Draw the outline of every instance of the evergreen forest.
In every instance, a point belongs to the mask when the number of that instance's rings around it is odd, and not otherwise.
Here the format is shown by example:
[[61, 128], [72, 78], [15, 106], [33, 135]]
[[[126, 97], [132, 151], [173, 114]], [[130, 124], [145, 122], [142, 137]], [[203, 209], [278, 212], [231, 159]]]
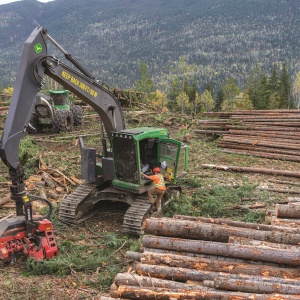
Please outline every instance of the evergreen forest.
[[[300, 92], [300, 65], [299, 38], [300, 7], [297, 0], [141, 0], [57, 0], [46, 3], [41, 3], [35, 0], [24, 0], [0, 6], [0, 89], [6, 91], [14, 84], [20, 62], [20, 57], [24, 43], [34, 28], [39, 25], [46, 27], [50, 35], [68, 52], [78, 60], [96, 77], [113, 87], [124, 89], [134, 89], [148, 95], [145, 99], [170, 109], [187, 113], [239, 109], [253, 109], [298, 108]], [[49, 45], [48, 54], [65, 59], [54, 46]]]

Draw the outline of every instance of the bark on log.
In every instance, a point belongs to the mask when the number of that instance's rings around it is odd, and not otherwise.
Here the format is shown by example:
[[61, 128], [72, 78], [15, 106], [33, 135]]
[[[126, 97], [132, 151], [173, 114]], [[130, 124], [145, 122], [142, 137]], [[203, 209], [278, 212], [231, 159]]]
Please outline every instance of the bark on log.
[[258, 131], [246, 130], [239, 130], [231, 129], [228, 131], [230, 134], [237, 135], [242, 135], [261, 136], [277, 138], [286, 138], [288, 137], [292, 139], [300, 139], [300, 137], [299, 133], [291, 132], [293, 133], [287, 132], [270, 132], [262, 131], [256, 130]]
[[228, 278], [215, 278], [214, 283], [214, 287], [218, 289], [237, 291], [251, 293], [266, 294], [279, 293], [283, 294], [300, 295], [300, 286], [293, 285], [289, 284], [269, 282], [262, 281], [244, 280]]
[[245, 237], [253, 239], [262, 240], [276, 243], [280, 243], [297, 245], [300, 241], [300, 234], [283, 232], [258, 230], [247, 228], [241, 229], [237, 227], [220, 225], [207, 223], [199, 223], [191, 221], [162, 218], [154, 219], [156, 218], [149, 218], [144, 221], [143, 226], [144, 232], [147, 234], [153, 234], [162, 236], [201, 240], [222, 242], [227, 243], [230, 236], [234, 236]]
[[54, 181], [53, 183], [53, 181], [47, 173], [43, 172], [42, 175], [42, 177], [43, 179], [50, 188], [54, 188], [56, 185]]
[[203, 287], [197, 291], [171, 290], [155, 288], [144, 288], [133, 286], [127, 286], [123, 285], [118, 287], [117, 294], [122, 300], [124, 296], [129, 299], [157, 300], [159, 299], [164, 300], [200, 300], [204, 299], [223, 300], [247, 300], [251, 299], [260, 300], [299, 300], [300, 296], [292, 295], [282, 295], [278, 294], [270, 295], [259, 295], [247, 293], [233, 292], [210, 290]]
[[0, 200], [0, 206], [1, 206], [7, 203], [12, 199], [8, 196], [9, 197], [5, 197], [1, 199]]
[[293, 266], [298, 266], [300, 263], [300, 258], [299, 251], [284, 250], [278, 251], [278, 249], [262, 247], [257, 246], [257, 247], [245, 245], [239, 245], [241, 246], [216, 242], [212, 242], [174, 238], [153, 236], [146, 236], [143, 237], [142, 242], [146, 247], [158, 248], [167, 250], [184, 251], [203, 254], [217, 255], [227, 257], [239, 258], [244, 259], [258, 261], [269, 262]]
[[294, 194], [300, 194], [300, 191], [298, 190], [289, 190], [291, 189], [286, 190], [282, 189], [270, 188], [262, 187], [258, 187], [259, 190], [268, 191], [279, 193]]
[[239, 135], [233, 135], [229, 132], [230, 133], [227, 132], [223, 134], [223, 141], [228, 142], [236, 143], [239, 144], [252, 145], [256, 145], [266, 147], [276, 148], [289, 149], [293, 149], [295, 150], [299, 148], [300, 142], [299, 140], [294, 139], [294, 140], [286, 138], [263, 137]]
[[300, 246], [296, 245], [289, 245], [276, 243], [272, 243], [264, 241], [250, 239], [242, 237], [230, 236], [229, 239], [228, 243], [234, 244], [237, 245], [245, 245], [258, 246], [262, 246], [272, 248], [289, 250], [294, 251], [299, 251], [299, 256], [300, 254]]
[[39, 191], [40, 197], [44, 199], [48, 199], [47, 198], [46, 194], [43, 188], [40, 188]]
[[287, 197], [287, 201], [292, 204], [300, 203], [300, 197]]
[[225, 131], [220, 130], [194, 130], [194, 133], [197, 134], [212, 134], [221, 135], [226, 131], [224, 130]]
[[271, 224], [274, 225], [289, 228], [289, 227], [294, 228], [300, 228], [300, 219], [291, 219], [277, 218], [276, 216], [272, 216], [271, 220]]
[[[216, 260], [220, 261], [233, 262], [241, 264], [246, 264], [250, 263], [253, 265], [261, 265], [261, 262], [251, 260], [251, 261], [244, 259], [239, 258], [227, 257], [215, 255], [204, 254], [188, 252], [172, 250], [168, 250], [156, 248], [146, 248], [145, 246], [143, 254], [144, 253], [153, 253], [168, 254], [181, 255], [190, 257], [203, 258], [212, 260], [216, 261]], [[278, 267], [278, 263], [264, 262], [264, 265], [268, 266], [277, 267]]]
[[287, 268], [275, 267], [267, 265], [261, 264], [251, 264], [251, 262], [237, 262], [222, 260], [211, 259], [198, 257], [190, 257], [182, 255], [171, 254], [165, 253], [153, 253], [145, 252], [141, 254], [141, 263], [146, 264], [163, 265], [171, 267], [182, 268], [206, 271], [217, 272], [223, 272], [233, 274], [242, 274], [260, 276], [268, 276], [286, 278], [300, 278], [300, 269], [292, 268]]
[[55, 200], [58, 199], [58, 196], [54, 191], [50, 190], [48, 192], [49, 197]]
[[287, 171], [270, 169], [258, 168], [245, 167], [231, 166], [226, 166], [218, 165], [220, 166], [208, 164], [203, 164], [202, 167], [208, 169], [214, 169], [227, 171], [246, 172], [251, 172], [264, 174], [273, 175], [277, 175], [295, 177], [300, 177], [300, 172], [292, 171]]
[[276, 215], [277, 217], [286, 218], [300, 218], [300, 207], [299, 205], [287, 204], [289, 205], [276, 204], [275, 207]]
[[254, 150], [241, 150], [233, 149], [229, 150], [228, 151], [227, 148], [231, 148], [226, 145], [223, 144], [218, 146], [222, 146], [220, 147], [225, 148], [226, 150], [223, 150], [224, 153], [235, 154], [246, 155], [264, 158], [282, 160], [296, 162], [300, 162], [300, 157], [298, 156], [293, 156], [284, 154], [286, 153], [278, 154], [266, 153], [258, 152]]
[[[197, 217], [181, 215], [174, 215], [173, 218], [176, 219], [193, 221], [200, 222], [217, 224], [221, 225], [223, 224], [235, 227], [247, 228], [260, 230], [269, 231], [282, 231], [287, 232], [300, 233], [299, 229], [289, 229], [279, 226], [271, 226], [269, 225], [256, 223], [246, 222], [233, 221], [229, 219], [218, 219], [201, 217]], [[275, 210], [267, 210], [266, 213], [268, 215], [275, 215]]]
[[262, 146], [260, 146], [253, 144], [249, 145], [239, 144], [232, 142], [227, 142], [220, 140], [217, 144], [218, 146], [223, 148], [235, 150], [243, 152], [244, 151], [248, 151], [251, 153], [257, 153], [274, 155], [276, 154], [279, 155], [284, 155], [288, 156], [289, 155], [292, 157], [299, 157], [299, 151], [290, 150], [281, 148], [274, 148]]
[[213, 281], [217, 278], [231, 279], [243, 281], [244, 280], [248, 280], [254, 282], [267, 282], [275, 284], [283, 284], [297, 286], [300, 288], [300, 283], [298, 279], [288, 279], [271, 277], [255, 276], [251, 276], [236, 274], [231, 274], [219, 272], [212, 272], [208, 271], [194, 270], [182, 268], [175, 268], [163, 266], [149, 265], [141, 263], [137, 265], [136, 271], [138, 274], [147, 275], [153, 277], [160, 278], [182, 282], [193, 281], [199, 282], [201, 285], [203, 281]]
[[144, 287], [157, 287], [162, 288], [177, 289], [194, 290], [196, 285], [188, 284], [171, 280], [165, 280], [153, 277], [147, 277], [136, 274], [122, 273], [120, 273], [116, 275], [114, 283], [118, 286], [123, 285], [137, 286]]
[[[269, 209], [267, 209], [266, 212], [266, 216], [271, 216], [269, 217], [275, 216], [275, 210]], [[283, 229], [284, 231], [284, 228]]]
[[265, 204], [263, 203], [253, 203], [255, 204], [250, 204], [246, 205], [234, 204], [236, 205], [226, 207], [226, 209], [231, 210], [239, 209], [244, 210], [242, 209], [247, 210], [257, 210], [265, 208]]
[[127, 251], [126, 254], [126, 258], [127, 260], [140, 261], [141, 255], [141, 253], [132, 251]]

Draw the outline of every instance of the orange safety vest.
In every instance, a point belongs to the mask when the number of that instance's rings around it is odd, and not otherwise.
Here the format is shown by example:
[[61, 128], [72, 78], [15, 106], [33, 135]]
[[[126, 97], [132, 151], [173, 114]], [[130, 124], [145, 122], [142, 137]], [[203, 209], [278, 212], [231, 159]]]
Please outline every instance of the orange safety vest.
[[166, 189], [164, 178], [162, 174], [155, 174], [157, 175], [152, 175], [148, 177], [153, 181], [155, 187], [161, 190], [165, 191]]

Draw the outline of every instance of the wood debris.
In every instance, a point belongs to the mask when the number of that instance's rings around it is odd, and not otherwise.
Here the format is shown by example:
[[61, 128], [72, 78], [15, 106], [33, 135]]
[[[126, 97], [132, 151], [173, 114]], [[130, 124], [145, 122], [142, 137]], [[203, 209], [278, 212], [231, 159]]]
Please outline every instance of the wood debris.
[[[35, 194], [40, 197], [57, 201], [59, 200], [61, 194], [71, 193], [73, 189], [69, 186], [75, 186], [82, 183], [82, 181], [74, 176], [75, 175], [69, 176], [65, 175], [62, 171], [47, 166], [44, 161], [40, 158], [39, 165], [39, 169], [36, 174], [32, 175], [25, 181], [26, 189], [29, 193]], [[15, 203], [11, 199], [9, 194], [8, 194], [0, 200], [0, 208], [15, 208]], [[0, 184], [8, 187], [12, 183], [8, 182], [4, 182]]]

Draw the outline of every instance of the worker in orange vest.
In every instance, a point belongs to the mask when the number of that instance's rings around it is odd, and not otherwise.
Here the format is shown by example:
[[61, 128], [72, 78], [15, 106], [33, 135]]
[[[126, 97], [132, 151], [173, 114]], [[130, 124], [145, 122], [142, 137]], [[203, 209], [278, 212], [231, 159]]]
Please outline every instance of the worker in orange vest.
[[[154, 186], [148, 190], [148, 195], [150, 204], [155, 202], [156, 210], [159, 211], [161, 210], [161, 201], [166, 189], [164, 178], [162, 174], [161, 175], [160, 170], [158, 167], [154, 167], [156, 168], [153, 168], [153, 174], [155, 175], [151, 175], [149, 176], [141, 172], [141, 175], [144, 177], [153, 181]], [[153, 197], [155, 195], [157, 195], [156, 203], [155, 200]]]

